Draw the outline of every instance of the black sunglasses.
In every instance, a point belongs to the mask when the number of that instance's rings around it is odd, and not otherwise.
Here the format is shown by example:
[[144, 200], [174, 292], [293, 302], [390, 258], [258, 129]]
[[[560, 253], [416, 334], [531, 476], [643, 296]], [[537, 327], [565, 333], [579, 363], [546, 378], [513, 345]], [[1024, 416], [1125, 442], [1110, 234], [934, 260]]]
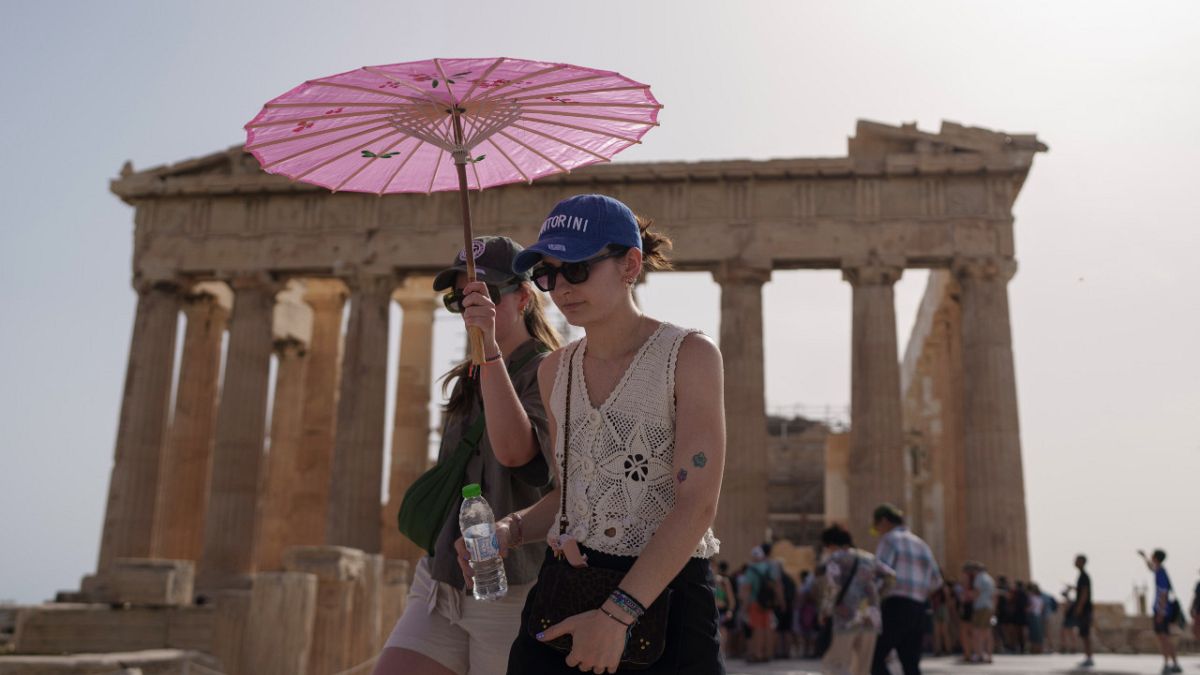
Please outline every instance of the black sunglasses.
[[557, 277], [559, 273], [570, 283], [574, 285], [585, 283], [589, 277], [591, 265], [606, 259], [624, 256], [627, 251], [617, 249], [583, 261], [575, 262], [566, 262], [557, 267], [544, 264], [539, 265], [532, 270], [532, 280], [539, 289], [545, 292], [553, 291], [556, 286]]
[[[453, 289], [443, 295], [443, 302], [446, 309], [453, 313], [462, 313], [464, 309], [462, 303], [465, 297], [461, 289]], [[499, 304], [501, 300], [501, 296], [512, 292], [520, 287], [520, 283], [512, 283], [501, 286], [490, 284], [486, 284], [490, 298], [494, 304]]]

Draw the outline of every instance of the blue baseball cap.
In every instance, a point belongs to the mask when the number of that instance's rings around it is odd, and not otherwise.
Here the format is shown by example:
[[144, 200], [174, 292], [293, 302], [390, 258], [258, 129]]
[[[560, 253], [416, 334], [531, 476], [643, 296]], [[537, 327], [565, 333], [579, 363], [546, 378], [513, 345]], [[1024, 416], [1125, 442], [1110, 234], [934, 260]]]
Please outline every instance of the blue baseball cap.
[[525, 274], [544, 256], [550, 256], [566, 262], [577, 262], [593, 257], [610, 245], [641, 249], [642, 244], [640, 230], [634, 213], [623, 203], [613, 198], [598, 194], [586, 194], [572, 197], [558, 203], [543, 223], [537, 241], [516, 256], [513, 263], [514, 274]]

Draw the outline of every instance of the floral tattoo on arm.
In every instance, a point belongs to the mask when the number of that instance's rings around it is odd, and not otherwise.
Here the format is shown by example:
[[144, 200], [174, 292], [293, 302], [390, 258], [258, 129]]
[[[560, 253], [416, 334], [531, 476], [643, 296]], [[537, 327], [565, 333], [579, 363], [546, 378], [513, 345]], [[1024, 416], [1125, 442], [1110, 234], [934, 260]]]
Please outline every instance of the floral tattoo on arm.
[[707, 461], [707, 457], [703, 452], [699, 452], [692, 456], [692, 462], [694, 467], [699, 468], [705, 468]]

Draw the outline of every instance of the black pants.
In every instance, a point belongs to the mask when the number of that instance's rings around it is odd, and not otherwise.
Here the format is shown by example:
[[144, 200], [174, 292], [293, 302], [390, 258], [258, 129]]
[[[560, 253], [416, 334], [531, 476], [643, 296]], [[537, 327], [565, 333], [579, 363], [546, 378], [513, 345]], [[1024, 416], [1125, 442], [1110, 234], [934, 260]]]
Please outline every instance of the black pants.
[[904, 675], [919, 675], [920, 671], [919, 667], [925, 623], [925, 603], [901, 597], [891, 597], [884, 600], [881, 607], [883, 630], [876, 643], [871, 671], [873, 675], [890, 675], [885, 661], [892, 650], [896, 651], [902, 666]]
[[[725, 671], [720, 649], [717, 608], [711, 586], [712, 577], [708, 560], [692, 558], [669, 585], [672, 591], [668, 616], [667, 641], [663, 655], [650, 669], [635, 671], [641, 675], [724, 675]], [[565, 656], [532, 638], [525, 630], [526, 617], [540, 584], [535, 584], [528, 596], [522, 618], [522, 626], [509, 654], [507, 675], [578, 675], [580, 670], [566, 666]], [[590, 566], [627, 571], [637, 558], [610, 555], [584, 548]], [[547, 563], [553, 560], [551, 552], [547, 551]]]

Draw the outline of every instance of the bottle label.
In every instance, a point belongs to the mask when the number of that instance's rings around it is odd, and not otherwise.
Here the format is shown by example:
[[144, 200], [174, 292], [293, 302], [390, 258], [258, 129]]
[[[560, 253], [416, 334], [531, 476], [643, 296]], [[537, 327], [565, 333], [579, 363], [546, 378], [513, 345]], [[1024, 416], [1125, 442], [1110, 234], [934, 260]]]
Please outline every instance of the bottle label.
[[499, 550], [498, 537], [493, 526], [489, 527], [486, 523], [469, 527], [464, 534], [464, 542], [472, 561], [483, 561], [499, 557]]

